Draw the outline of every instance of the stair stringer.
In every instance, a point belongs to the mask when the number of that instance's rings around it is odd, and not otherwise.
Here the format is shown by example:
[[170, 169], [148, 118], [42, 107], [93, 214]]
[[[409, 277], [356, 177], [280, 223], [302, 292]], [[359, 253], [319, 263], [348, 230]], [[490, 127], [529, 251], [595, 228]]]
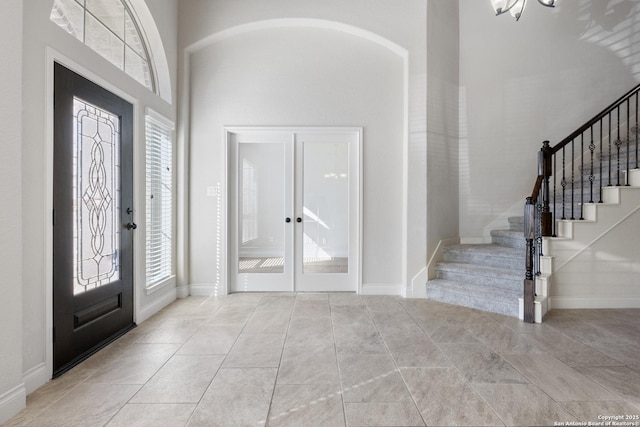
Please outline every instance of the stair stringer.
[[557, 225], [557, 237], [543, 239], [543, 252], [546, 256], [542, 258], [541, 269], [549, 294], [549, 308], [640, 308], [640, 234], [640, 168], [629, 171], [629, 186], [613, 187], [604, 188], [604, 204], [585, 204], [585, 220], [558, 220]]

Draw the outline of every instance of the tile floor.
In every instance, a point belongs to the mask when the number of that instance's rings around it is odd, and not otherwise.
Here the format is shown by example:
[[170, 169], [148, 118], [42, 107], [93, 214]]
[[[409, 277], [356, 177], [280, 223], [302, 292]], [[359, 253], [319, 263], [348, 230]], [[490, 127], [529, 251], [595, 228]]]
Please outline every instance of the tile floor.
[[600, 421], [599, 417], [610, 415], [638, 416], [640, 412], [640, 310], [566, 310], [550, 312], [542, 325], [525, 324], [516, 319], [430, 301], [347, 294], [240, 294], [214, 298], [195, 297], [179, 300], [58, 379], [51, 381], [29, 397], [27, 408], [7, 423], [11, 426], [261, 426], [296, 426], [553, 425], [557, 423]]

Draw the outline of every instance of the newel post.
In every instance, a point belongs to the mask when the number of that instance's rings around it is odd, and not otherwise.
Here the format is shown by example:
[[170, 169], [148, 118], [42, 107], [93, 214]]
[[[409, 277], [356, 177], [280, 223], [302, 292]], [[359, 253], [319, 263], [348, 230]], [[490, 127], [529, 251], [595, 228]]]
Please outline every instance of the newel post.
[[541, 236], [553, 236], [553, 220], [549, 205], [550, 201], [550, 191], [549, 180], [553, 173], [552, 164], [552, 159], [553, 153], [548, 141], [544, 141], [538, 156], [538, 175], [543, 177], [541, 224]]
[[534, 267], [534, 241], [535, 219], [535, 202], [532, 197], [527, 197], [524, 212], [524, 236], [526, 240], [526, 272], [524, 282], [524, 322], [531, 323], [535, 323], [535, 283], [533, 271]]

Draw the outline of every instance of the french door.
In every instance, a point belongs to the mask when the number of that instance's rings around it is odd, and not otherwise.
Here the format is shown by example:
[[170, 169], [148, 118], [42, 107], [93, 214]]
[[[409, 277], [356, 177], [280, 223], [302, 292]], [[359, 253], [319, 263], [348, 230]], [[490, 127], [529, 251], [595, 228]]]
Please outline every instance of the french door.
[[227, 128], [227, 137], [230, 166], [230, 275], [232, 292], [283, 291], [315, 292], [324, 291], [357, 291], [359, 279], [360, 177], [359, 167], [362, 130], [358, 128], [247, 128]]
[[56, 63], [54, 67], [54, 87], [55, 95], [54, 118], [53, 251], [53, 373], [56, 377], [134, 326], [133, 319], [133, 230], [137, 227], [133, 221], [132, 161], [133, 109], [131, 104], [75, 73]]

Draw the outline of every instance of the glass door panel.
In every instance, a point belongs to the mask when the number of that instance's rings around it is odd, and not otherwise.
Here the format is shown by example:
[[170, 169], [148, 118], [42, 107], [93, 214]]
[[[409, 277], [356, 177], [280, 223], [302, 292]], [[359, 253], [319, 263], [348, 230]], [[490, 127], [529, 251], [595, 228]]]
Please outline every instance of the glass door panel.
[[232, 192], [233, 217], [235, 238], [232, 242], [232, 272], [234, 279], [231, 287], [233, 292], [293, 291], [293, 257], [292, 182], [292, 139], [286, 135], [265, 135], [248, 132], [234, 135], [232, 139], [232, 158], [234, 185]]
[[239, 143], [238, 206], [239, 243], [238, 252], [238, 272], [247, 274], [270, 273], [284, 273], [285, 239], [284, 178], [284, 145], [276, 143]]
[[349, 241], [349, 208], [348, 204], [349, 184], [348, 144], [337, 142], [306, 142], [303, 147], [303, 224], [302, 269], [304, 273], [348, 273]]

